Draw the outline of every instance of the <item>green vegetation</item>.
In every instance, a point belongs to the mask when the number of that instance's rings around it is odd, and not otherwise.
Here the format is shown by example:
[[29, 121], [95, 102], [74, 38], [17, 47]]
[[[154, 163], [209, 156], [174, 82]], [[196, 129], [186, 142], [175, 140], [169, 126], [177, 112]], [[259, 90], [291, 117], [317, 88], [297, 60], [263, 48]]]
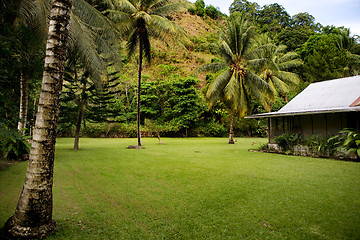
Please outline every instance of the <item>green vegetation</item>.
[[[57, 234], [46, 239], [220, 239], [358, 239], [360, 235], [359, 223], [360, 203], [360, 167], [358, 163], [300, 157], [249, 152], [247, 148], [255, 148], [267, 140], [241, 138], [236, 145], [225, 144], [223, 138], [211, 138], [163, 139], [165, 145], [159, 145], [156, 139], [143, 138], [144, 149], [139, 151], [125, 149], [135, 139], [82, 139], [82, 150], [72, 151], [73, 139], [58, 139], [56, 151], [54, 189], [54, 219], [57, 223]], [[0, 211], [0, 225], [2, 225], [13, 212], [23, 183], [27, 163], [21, 162], [0, 173], [0, 193], [2, 197]]]
[[269, 149], [267, 145], [261, 146], [258, 150], [267, 151], [276, 151], [280, 153], [300, 155], [306, 156], [319, 157], [328, 157], [335, 158], [350, 159], [360, 161], [360, 133], [353, 129], [344, 129], [339, 131], [338, 135], [328, 137], [317, 135], [312, 135], [304, 141], [304, 139], [302, 135], [290, 133], [284, 133], [274, 138], [274, 142], [278, 145], [279, 149]]
[[[212, 5], [206, 7], [203, 0], [197, 0], [194, 5], [182, 0], [38, 0], [17, 0], [1, 2], [0, 22], [0, 160], [14, 158], [25, 159], [29, 150], [25, 134], [33, 137], [29, 157], [29, 165], [23, 190], [14, 215], [9, 220], [6, 231], [15, 237], [44, 237], [55, 231], [55, 223], [52, 219], [52, 187], [55, 138], [61, 135], [72, 136], [76, 124], [74, 149], [78, 149], [79, 136], [108, 137], [127, 137], [137, 135], [138, 149], [142, 145], [140, 126], [144, 127], [143, 135], [156, 134], [161, 144], [160, 134], [173, 137], [188, 136], [223, 136], [230, 126], [229, 143], [234, 143], [233, 135], [262, 136], [266, 135], [266, 126], [263, 120], [243, 120], [244, 115], [278, 109], [311, 82], [357, 75], [360, 71], [360, 51], [359, 36], [350, 36], [350, 30], [343, 27], [321, 26], [308, 12], [290, 16], [278, 2], [263, 6], [244, 0], [235, 0], [230, 9], [231, 14], [228, 18]], [[288, 236], [293, 233], [310, 238], [314, 235], [352, 237], [357, 234], [332, 223], [325, 226], [313, 221], [311, 227], [299, 228], [300, 223], [283, 227], [283, 221], [305, 219], [288, 205], [290, 214], [281, 220], [272, 214], [248, 216], [240, 207], [231, 212], [232, 203], [240, 197], [246, 207], [254, 204], [253, 212], [259, 212], [257, 197], [263, 193], [255, 190], [251, 201], [241, 195], [230, 197], [220, 187], [240, 190], [236, 184], [221, 181], [227, 177], [226, 164], [219, 171], [219, 178], [200, 171], [201, 175], [217, 182], [203, 182], [186, 174], [189, 169], [178, 160], [164, 169], [153, 168], [155, 157], [164, 154], [158, 146], [151, 146], [152, 150], [130, 153], [109, 143], [109, 154], [116, 153], [109, 158], [102, 156], [101, 161], [110, 164], [103, 166], [99, 163], [83, 165], [82, 169], [90, 171], [82, 174], [86, 180], [73, 187], [64, 182], [72, 192], [64, 191], [65, 202], [57, 202], [61, 232], [69, 237], [67, 231], [81, 213], [90, 214], [76, 223], [84, 233], [103, 237], [101, 232], [92, 233], [87, 226], [117, 226], [119, 217], [127, 217], [118, 228], [113, 227], [114, 233], [126, 238], [201, 238], [206, 231], [212, 238], [232, 237], [243, 238], [249, 236]], [[123, 180], [109, 170], [120, 169], [110, 162], [119, 156], [136, 161], [148, 160], [150, 169], [157, 169], [164, 184], [143, 177], [138, 180], [155, 184], [153, 189], [142, 188], [135, 175], [125, 179], [118, 192], [107, 184]], [[347, 135], [342, 147], [349, 152], [359, 153], [358, 137], [357, 133]], [[72, 213], [64, 207], [66, 202], [77, 203], [84, 196], [79, 193], [86, 193], [85, 200], [91, 199], [90, 204]], [[240, 171], [233, 175], [240, 187], [255, 187]], [[330, 145], [314, 137], [309, 147], [323, 151]], [[260, 172], [270, 182], [261, 182], [272, 189], [279, 180], [270, 173]], [[112, 201], [116, 205], [125, 202], [130, 205], [120, 205], [121, 214], [105, 213]], [[168, 208], [157, 197], [168, 199], [177, 193], [181, 202], [171, 202]], [[83, 162], [99, 155], [101, 151], [94, 147], [94, 153], [78, 156]], [[92, 189], [85, 184], [90, 182], [97, 189], [108, 188], [108, 193], [98, 193], [92, 197]], [[174, 156], [183, 156], [184, 147], [175, 143], [183, 152], [170, 148]], [[200, 195], [189, 195], [187, 180]], [[65, 167], [56, 178], [74, 173]], [[176, 165], [183, 170], [178, 178], [168, 177], [177, 171]], [[201, 66], [215, 71], [207, 74], [196, 70]], [[162, 187], [170, 190], [151, 195], [152, 191]], [[217, 168], [212, 165], [225, 160], [216, 157], [216, 163], [209, 159], [212, 170]], [[59, 107], [66, 106], [60, 113], [62, 121], [58, 129]], [[212, 187], [213, 192], [201, 192], [202, 187]], [[289, 196], [306, 197], [294, 190]], [[205, 146], [204, 150], [193, 150], [197, 153], [212, 151]], [[64, 79], [63, 74], [65, 68], [72, 69]], [[120, 73], [113, 79], [108, 71]], [[140, 195], [125, 195], [135, 192], [140, 187]], [[141, 83], [146, 87], [141, 99]], [[118, 203], [117, 194], [126, 196]], [[87, 153], [86, 141], [81, 153]], [[322, 217], [318, 222], [325, 223], [328, 218]], [[101, 176], [105, 179], [104, 186], [100, 186]], [[230, 154], [226, 162], [236, 159]], [[297, 211], [304, 208], [295, 203]], [[334, 205], [325, 204], [329, 209], [334, 209]], [[58, 41], [46, 41], [47, 36]], [[241, 223], [251, 223], [249, 229]], [[196, 213], [214, 217], [204, 218]], [[321, 186], [325, 184], [317, 174]], [[266, 202], [273, 209], [274, 203]], [[141, 170], [129, 167], [137, 173]], [[127, 55], [121, 52], [126, 47]], [[287, 232], [278, 232], [284, 227]], [[138, 207], [149, 205], [149, 209]], [[132, 223], [133, 218], [140, 226]], [[287, 173], [289, 169], [279, 168]], [[166, 212], [154, 211], [159, 208]], [[352, 225], [344, 224], [352, 230]], [[239, 227], [245, 231], [235, 231]], [[174, 184], [177, 179], [181, 185]], [[314, 202], [310, 195], [309, 202]]]

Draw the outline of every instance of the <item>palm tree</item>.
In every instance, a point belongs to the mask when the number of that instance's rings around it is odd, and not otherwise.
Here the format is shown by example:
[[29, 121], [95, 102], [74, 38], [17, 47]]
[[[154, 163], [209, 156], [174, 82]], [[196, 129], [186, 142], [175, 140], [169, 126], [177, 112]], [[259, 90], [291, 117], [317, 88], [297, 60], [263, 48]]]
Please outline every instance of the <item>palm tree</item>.
[[[107, 64], [103, 57], [108, 61], [112, 61], [118, 65], [122, 62], [119, 57], [118, 51], [115, 47], [119, 38], [118, 31], [108, 19], [87, 2], [84, 0], [74, 0], [73, 5], [73, 11], [71, 12], [69, 37], [68, 46], [68, 53], [79, 59], [90, 73], [93, 79], [99, 83], [106, 78], [106, 72]], [[29, 27], [38, 37], [38, 43], [40, 48], [46, 38], [49, 21], [48, 22], [52, 0], [40, 0], [36, 1], [30, 0], [18, 0], [17, 3], [18, 14], [15, 23]], [[20, 81], [21, 91], [19, 120], [18, 129], [20, 130], [26, 127], [26, 120], [28, 92], [28, 79], [26, 74], [20, 74]]]
[[142, 146], [140, 124], [140, 107], [141, 85], [141, 75], [144, 56], [149, 64], [151, 60], [151, 49], [150, 38], [153, 37], [167, 42], [172, 37], [176, 36], [182, 31], [175, 23], [170, 21], [165, 17], [179, 9], [181, 5], [173, 3], [171, 0], [118, 0], [116, 1], [110, 1], [109, 8], [107, 11], [108, 17], [116, 22], [122, 24], [119, 27], [128, 38], [127, 42], [128, 58], [134, 55], [136, 47], [139, 47], [138, 69], [137, 90], [137, 131], [138, 147]]
[[248, 113], [250, 108], [249, 103], [250, 97], [253, 96], [265, 106], [267, 106], [266, 97], [273, 96], [270, 85], [254, 73], [254, 66], [257, 62], [253, 60], [252, 47], [252, 43], [255, 36], [255, 32], [252, 24], [239, 14], [232, 14], [227, 21], [227, 26], [224, 32], [220, 31], [220, 36], [219, 49], [224, 62], [207, 64], [199, 69], [202, 70], [209, 70], [218, 71], [219, 75], [211, 82], [207, 89], [206, 96], [210, 103], [210, 108], [219, 101], [227, 102], [230, 106], [232, 112], [229, 137], [229, 143], [234, 144], [233, 134], [234, 118], [237, 113], [239, 117], [243, 117]]
[[[257, 70], [261, 78], [270, 84], [271, 88], [274, 93], [280, 93], [284, 95], [286, 103], [287, 99], [286, 93], [292, 88], [296, 86], [300, 83], [300, 79], [298, 75], [289, 71], [293, 69], [302, 65], [303, 63], [298, 54], [294, 52], [285, 52], [287, 48], [285, 45], [279, 45], [277, 46], [267, 34], [262, 34], [255, 43], [255, 47], [254, 54], [255, 58], [252, 62], [257, 62], [258, 69]], [[270, 111], [270, 105], [268, 110]]]
[[340, 28], [339, 30], [337, 42], [336, 42], [339, 49], [343, 49], [346, 51], [349, 61], [349, 62], [346, 73], [347, 76], [353, 76], [358, 75], [360, 71], [360, 66], [359, 68], [360, 62], [360, 55], [356, 53], [357, 45], [357, 39], [359, 39], [359, 36], [356, 37], [355, 35], [351, 36], [351, 33], [349, 28]]
[[51, 10], [48, 38], [46, 46], [46, 55], [43, 76], [43, 80], [34, 132], [32, 145], [30, 153], [28, 169], [23, 189], [21, 193], [15, 213], [7, 222], [4, 229], [6, 234], [13, 238], [42, 238], [55, 232], [56, 225], [52, 218], [52, 199], [53, 169], [57, 123], [60, 101], [60, 94], [62, 86], [62, 80], [66, 58], [66, 54], [68, 34], [68, 29], [72, 4], [72, 0], [55, 0]]

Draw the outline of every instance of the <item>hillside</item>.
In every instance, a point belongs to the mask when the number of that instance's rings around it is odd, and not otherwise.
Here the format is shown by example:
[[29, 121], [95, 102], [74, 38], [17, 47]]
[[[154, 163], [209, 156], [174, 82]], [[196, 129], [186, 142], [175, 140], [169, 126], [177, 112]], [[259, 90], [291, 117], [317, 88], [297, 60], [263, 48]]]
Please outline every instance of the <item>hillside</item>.
[[[145, 82], [147, 80], [163, 79], [174, 74], [177, 74], [182, 77], [186, 77], [192, 75], [200, 79], [201, 81], [199, 88], [203, 87], [205, 84], [205, 73], [195, 73], [196, 69], [202, 65], [210, 62], [216, 55], [215, 43], [218, 41], [217, 30], [217, 24], [222, 24], [209, 18], [205, 20], [197, 15], [192, 15], [187, 11], [185, 10], [172, 18], [186, 33], [188, 40], [185, 44], [177, 43], [171, 43], [168, 45], [157, 40], [152, 40], [152, 51], [153, 57], [150, 65], [146, 64], [143, 73]], [[134, 81], [137, 77], [137, 66], [134, 61], [126, 65], [125, 69], [129, 76], [129, 80]]]

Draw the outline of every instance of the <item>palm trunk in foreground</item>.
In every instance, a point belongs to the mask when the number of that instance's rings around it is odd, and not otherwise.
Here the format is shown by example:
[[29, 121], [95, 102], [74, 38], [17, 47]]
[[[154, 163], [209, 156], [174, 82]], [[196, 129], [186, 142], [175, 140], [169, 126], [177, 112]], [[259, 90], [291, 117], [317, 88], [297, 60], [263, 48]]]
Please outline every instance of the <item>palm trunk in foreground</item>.
[[234, 137], [233, 139], [234, 135], [233, 131], [234, 121], [235, 115], [235, 111], [232, 111], [231, 120], [230, 126], [229, 139], [229, 144], [234, 144]]
[[28, 105], [28, 98], [29, 94], [28, 85], [28, 80], [27, 76], [21, 73], [20, 78], [20, 108], [19, 113], [18, 130], [25, 134], [25, 132], [24, 128], [26, 128], [27, 117]]
[[21, 193], [15, 213], [7, 222], [4, 227], [5, 233], [9, 238], [43, 238], [55, 232], [56, 225], [52, 218], [52, 213], [53, 203], [52, 198], [53, 170], [55, 147], [56, 134], [63, 74], [66, 57], [66, 46], [71, 8], [72, 4], [72, 0], [54, 0], [50, 15], [50, 23], [47, 44], [42, 86], [39, 103], [28, 167], [24, 185]]
[[142, 67], [143, 49], [143, 44], [141, 40], [140, 39], [139, 54], [139, 66], [138, 73], [137, 92], [137, 130], [138, 146], [142, 146], [141, 139], [140, 119], [140, 105], [141, 87], [141, 73]]

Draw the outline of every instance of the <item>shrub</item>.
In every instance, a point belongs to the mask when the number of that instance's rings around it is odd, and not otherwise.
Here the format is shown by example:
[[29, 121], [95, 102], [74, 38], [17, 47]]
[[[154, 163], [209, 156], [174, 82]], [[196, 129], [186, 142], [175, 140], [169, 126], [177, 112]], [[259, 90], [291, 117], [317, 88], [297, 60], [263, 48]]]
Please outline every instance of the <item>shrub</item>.
[[306, 142], [306, 146], [308, 147], [311, 154], [314, 155], [320, 156], [329, 155], [329, 151], [328, 150], [329, 148], [327, 139], [318, 135], [311, 135], [310, 138], [308, 138]]
[[294, 146], [298, 145], [301, 141], [301, 135], [297, 134], [284, 133], [274, 138], [275, 144], [276, 142], [281, 149], [281, 150], [287, 153], [290, 153]]
[[191, 15], [195, 15], [197, 13], [196, 8], [192, 7], [188, 8], [188, 10]]
[[20, 132], [15, 129], [7, 129], [4, 125], [0, 125], [0, 155], [4, 158], [14, 160], [23, 159], [29, 154], [31, 146], [29, 142], [28, 141], [30, 137], [20, 134]]
[[358, 132], [353, 129], [345, 129], [341, 131], [338, 133], [343, 134], [344, 137], [341, 139], [343, 139], [342, 146], [348, 153], [352, 153], [356, 155], [356, 156], [359, 161], [360, 155], [360, 132]]
[[263, 143], [265, 144], [261, 144], [258, 148], [259, 151], [268, 151], [269, 150], [268, 143]]
[[228, 129], [222, 124], [215, 121], [211, 121], [203, 127], [201, 129], [202, 134], [204, 134], [204, 136], [211, 137], [223, 137], [227, 135], [228, 133]]

